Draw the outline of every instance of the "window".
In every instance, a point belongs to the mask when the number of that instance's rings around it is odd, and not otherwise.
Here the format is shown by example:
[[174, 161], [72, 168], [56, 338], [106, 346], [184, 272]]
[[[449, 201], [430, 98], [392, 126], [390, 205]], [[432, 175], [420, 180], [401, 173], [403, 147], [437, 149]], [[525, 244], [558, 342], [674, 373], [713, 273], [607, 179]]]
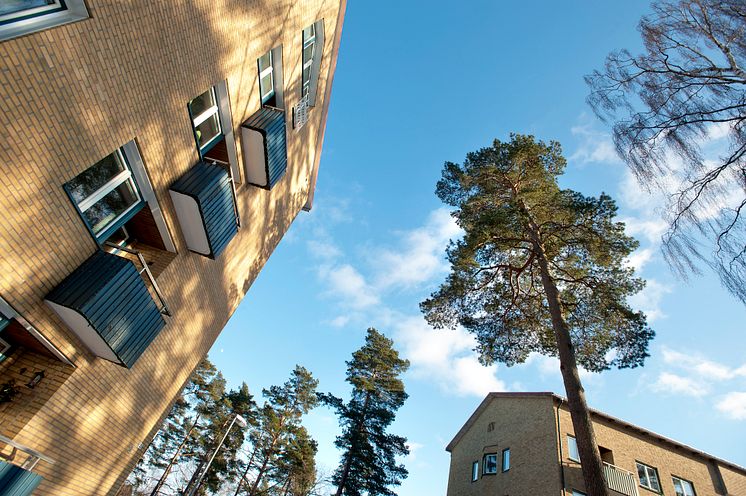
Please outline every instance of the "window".
[[316, 32], [315, 25], [311, 25], [303, 30], [302, 35], [303, 39], [302, 62], [302, 96], [306, 96], [309, 92], [310, 87], [312, 66], [313, 64], [316, 47]]
[[502, 472], [507, 472], [510, 468], [510, 450], [511, 449], [507, 448], [502, 451]]
[[308, 104], [311, 106], [315, 105], [316, 94], [320, 69], [321, 55], [323, 44], [323, 20], [320, 20], [302, 30], [302, 46], [301, 97], [308, 97]]
[[77, 208], [87, 226], [99, 243], [103, 242], [144, 206], [144, 202], [141, 197], [130, 168], [121, 149], [119, 149], [101, 160], [64, 185], [66, 191]]
[[476, 481], [479, 477], [479, 462], [475, 460], [472, 464], [472, 479], [471, 477], [472, 482]]
[[676, 496], [696, 496], [692, 483], [686, 480], [673, 476], [672, 479], [675, 491]]
[[493, 422], [489, 422], [488, 425], [487, 430], [488, 432], [492, 432], [493, 431], [495, 427], [495, 423]]
[[575, 490], [572, 491], [572, 496], [586, 496], [586, 494], [582, 492]]
[[88, 14], [83, 0], [2, 0], [0, 4], [0, 40], [8, 39], [75, 21], [87, 18]]
[[258, 59], [259, 80], [260, 88], [260, 95], [262, 104], [273, 106], [275, 94], [275, 83], [272, 51], [271, 50]]
[[483, 474], [497, 474], [497, 454], [485, 454], [483, 461]]
[[568, 449], [568, 458], [573, 461], [580, 462], [580, 459], [576, 440], [573, 436], [567, 435]]
[[196, 142], [201, 155], [207, 151], [219, 141], [223, 134], [220, 119], [219, 107], [216, 92], [213, 86], [209, 90], [195, 98], [188, 103], [189, 114], [192, 120]]
[[656, 492], [661, 492], [657, 470], [658, 469], [653, 468], [637, 461], [636, 465], [641, 486]]

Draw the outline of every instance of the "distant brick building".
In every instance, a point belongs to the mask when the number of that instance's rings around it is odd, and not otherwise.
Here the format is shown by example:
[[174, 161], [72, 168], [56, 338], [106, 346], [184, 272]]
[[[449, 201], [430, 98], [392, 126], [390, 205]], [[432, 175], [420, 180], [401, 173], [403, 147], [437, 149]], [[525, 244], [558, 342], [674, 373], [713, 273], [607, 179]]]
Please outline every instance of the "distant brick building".
[[[499, 495], [503, 496], [563, 495], [583, 495], [584, 486], [571, 419], [566, 400], [552, 393], [490, 393], [480, 405], [446, 448], [451, 454], [447, 496]], [[604, 465], [604, 469], [610, 493], [630, 496], [659, 494], [682, 496], [746, 495], [746, 469], [598, 411], [592, 410], [592, 420]]]
[[136, 463], [195, 366], [204, 357], [297, 214], [312, 204], [346, 2], [341, 0], [17, 0], [0, 3], [0, 395], [0, 494], [85, 495], [114, 494]]

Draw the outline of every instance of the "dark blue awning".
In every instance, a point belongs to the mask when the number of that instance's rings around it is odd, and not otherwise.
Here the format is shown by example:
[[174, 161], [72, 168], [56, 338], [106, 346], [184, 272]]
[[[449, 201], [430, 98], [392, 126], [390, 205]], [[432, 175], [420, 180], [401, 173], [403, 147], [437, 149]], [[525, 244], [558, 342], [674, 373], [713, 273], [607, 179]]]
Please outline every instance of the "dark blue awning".
[[0, 461], [0, 495], [7, 496], [29, 496], [40, 483], [42, 479], [40, 475], [24, 469], [18, 466], [2, 461]]
[[97, 355], [130, 368], [143, 353], [166, 324], [141, 276], [131, 261], [103, 251], [98, 251], [58, 285], [46, 298], [47, 303], [55, 310], [66, 323]]
[[[255, 185], [270, 189], [283, 177], [287, 168], [287, 152], [285, 114], [283, 110], [272, 107], [263, 107], [241, 124], [243, 137], [244, 159], [247, 170], [247, 178], [249, 182]], [[258, 140], [252, 137], [252, 133], [258, 133], [261, 137], [261, 146]]]
[[226, 169], [220, 166], [201, 161], [194, 166], [171, 186], [170, 191], [181, 227], [190, 250], [212, 258], [218, 257], [238, 231], [237, 215], [232, 183], [231, 179]]

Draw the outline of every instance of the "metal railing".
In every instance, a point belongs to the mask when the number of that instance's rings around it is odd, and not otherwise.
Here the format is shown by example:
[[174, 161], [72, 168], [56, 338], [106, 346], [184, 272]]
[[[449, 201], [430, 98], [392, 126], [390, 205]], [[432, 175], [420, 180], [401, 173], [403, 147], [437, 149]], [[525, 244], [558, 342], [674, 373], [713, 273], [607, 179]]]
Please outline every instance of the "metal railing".
[[636, 480], [634, 474], [626, 470], [606, 462], [603, 462], [603, 468], [608, 487], [617, 492], [630, 496], [639, 496]]
[[145, 273], [153, 289], [161, 304], [160, 312], [168, 316], [172, 316], [163, 296], [163, 294], [158, 285], [142, 253], [137, 250], [115, 244], [107, 241], [106, 245], [117, 250], [121, 250], [125, 252], [136, 256], [140, 262], [143, 268], [138, 271], [141, 274]]
[[23, 463], [18, 465], [25, 470], [31, 471], [41, 460], [51, 464], [56, 463], [52, 459], [26, 446], [16, 442], [4, 436], [0, 435], [0, 442], [11, 447], [12, 448], [11, 453], [7, 455], [0, 453], [0, 457], [8, 462], [13, 462], [18, 451], [20, 451], [27, 455], [26, 459]]
[[308, 92], [300, 99], [298, 103], [294, 109], [293, 116], [293, 125], [294, 129], [298, 130], [304, 126], [307, 122], [309, 118], [310, 102]]

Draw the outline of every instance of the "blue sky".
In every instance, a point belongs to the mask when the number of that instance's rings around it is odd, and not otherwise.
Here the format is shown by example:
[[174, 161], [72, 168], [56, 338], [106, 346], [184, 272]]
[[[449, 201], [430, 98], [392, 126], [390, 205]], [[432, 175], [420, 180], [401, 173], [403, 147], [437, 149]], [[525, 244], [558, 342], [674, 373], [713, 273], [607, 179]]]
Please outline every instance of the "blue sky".
[[[614, 155], [607, 129], [594, 116], [585, 102], [587, 90], [582, 77], [602, 65], [608, 51], [623, 47], [636, 51], [640, 46], [636, 23], [648, 7], [648, 2], [443, 2], [349, 2], [335, 80], [314, 208], [299, 215], [209, 354], [233, 386], [245, 380], [256, 395], [262, 388], [285, 381], [296, 362], [308, 367], [320, 381], [320, 390], [345, 395], [350, 390], [344, 381], [345, 361], [362, 345], [366, 328], [372, 325], [395, 340], [396, 348], [413, 363], [404, 380], [410, 396], [391, 430], [408, 438], [413, 452], [405, 461], [411, 475], [397, 492], [403, 496], [445, 493], [449, 459], [444, 447], [488, 392], [494, 390], [563, 392], [557, 361], [535, 355], [524, 365], [483, 367], [476, 362], [473, 339], [462, 331], [435, 331], [426, 327], [417, 304], [438, 286], [448, 271], [442, 256], [448, 240], [460, 234], [433, 191], [444, 161], [462, 161], [466, 153], [517, 132], [560, 141], [570, 164], [561, 184], [593, 196], [608, 191], [620, 204], [620, 215], [642, 245], [631, 259], [649, 285], [632, 303], [646, 312], [657, 335], [644, 368], [583, 375], [591, 406], [741, 465], [746, 465], [742, 441], [746, 438], [746, 310], [709, 275], [684, 282], [674, 277], [662, 260], [657, 240], [665, 226], [658, 213], [659, 199], [644, 192]], [[316, 409], [306, 422], [319, 443], [318, 465], [332, 471], [339, 458], [332, 444], [339, 427], [330, 410]]]

